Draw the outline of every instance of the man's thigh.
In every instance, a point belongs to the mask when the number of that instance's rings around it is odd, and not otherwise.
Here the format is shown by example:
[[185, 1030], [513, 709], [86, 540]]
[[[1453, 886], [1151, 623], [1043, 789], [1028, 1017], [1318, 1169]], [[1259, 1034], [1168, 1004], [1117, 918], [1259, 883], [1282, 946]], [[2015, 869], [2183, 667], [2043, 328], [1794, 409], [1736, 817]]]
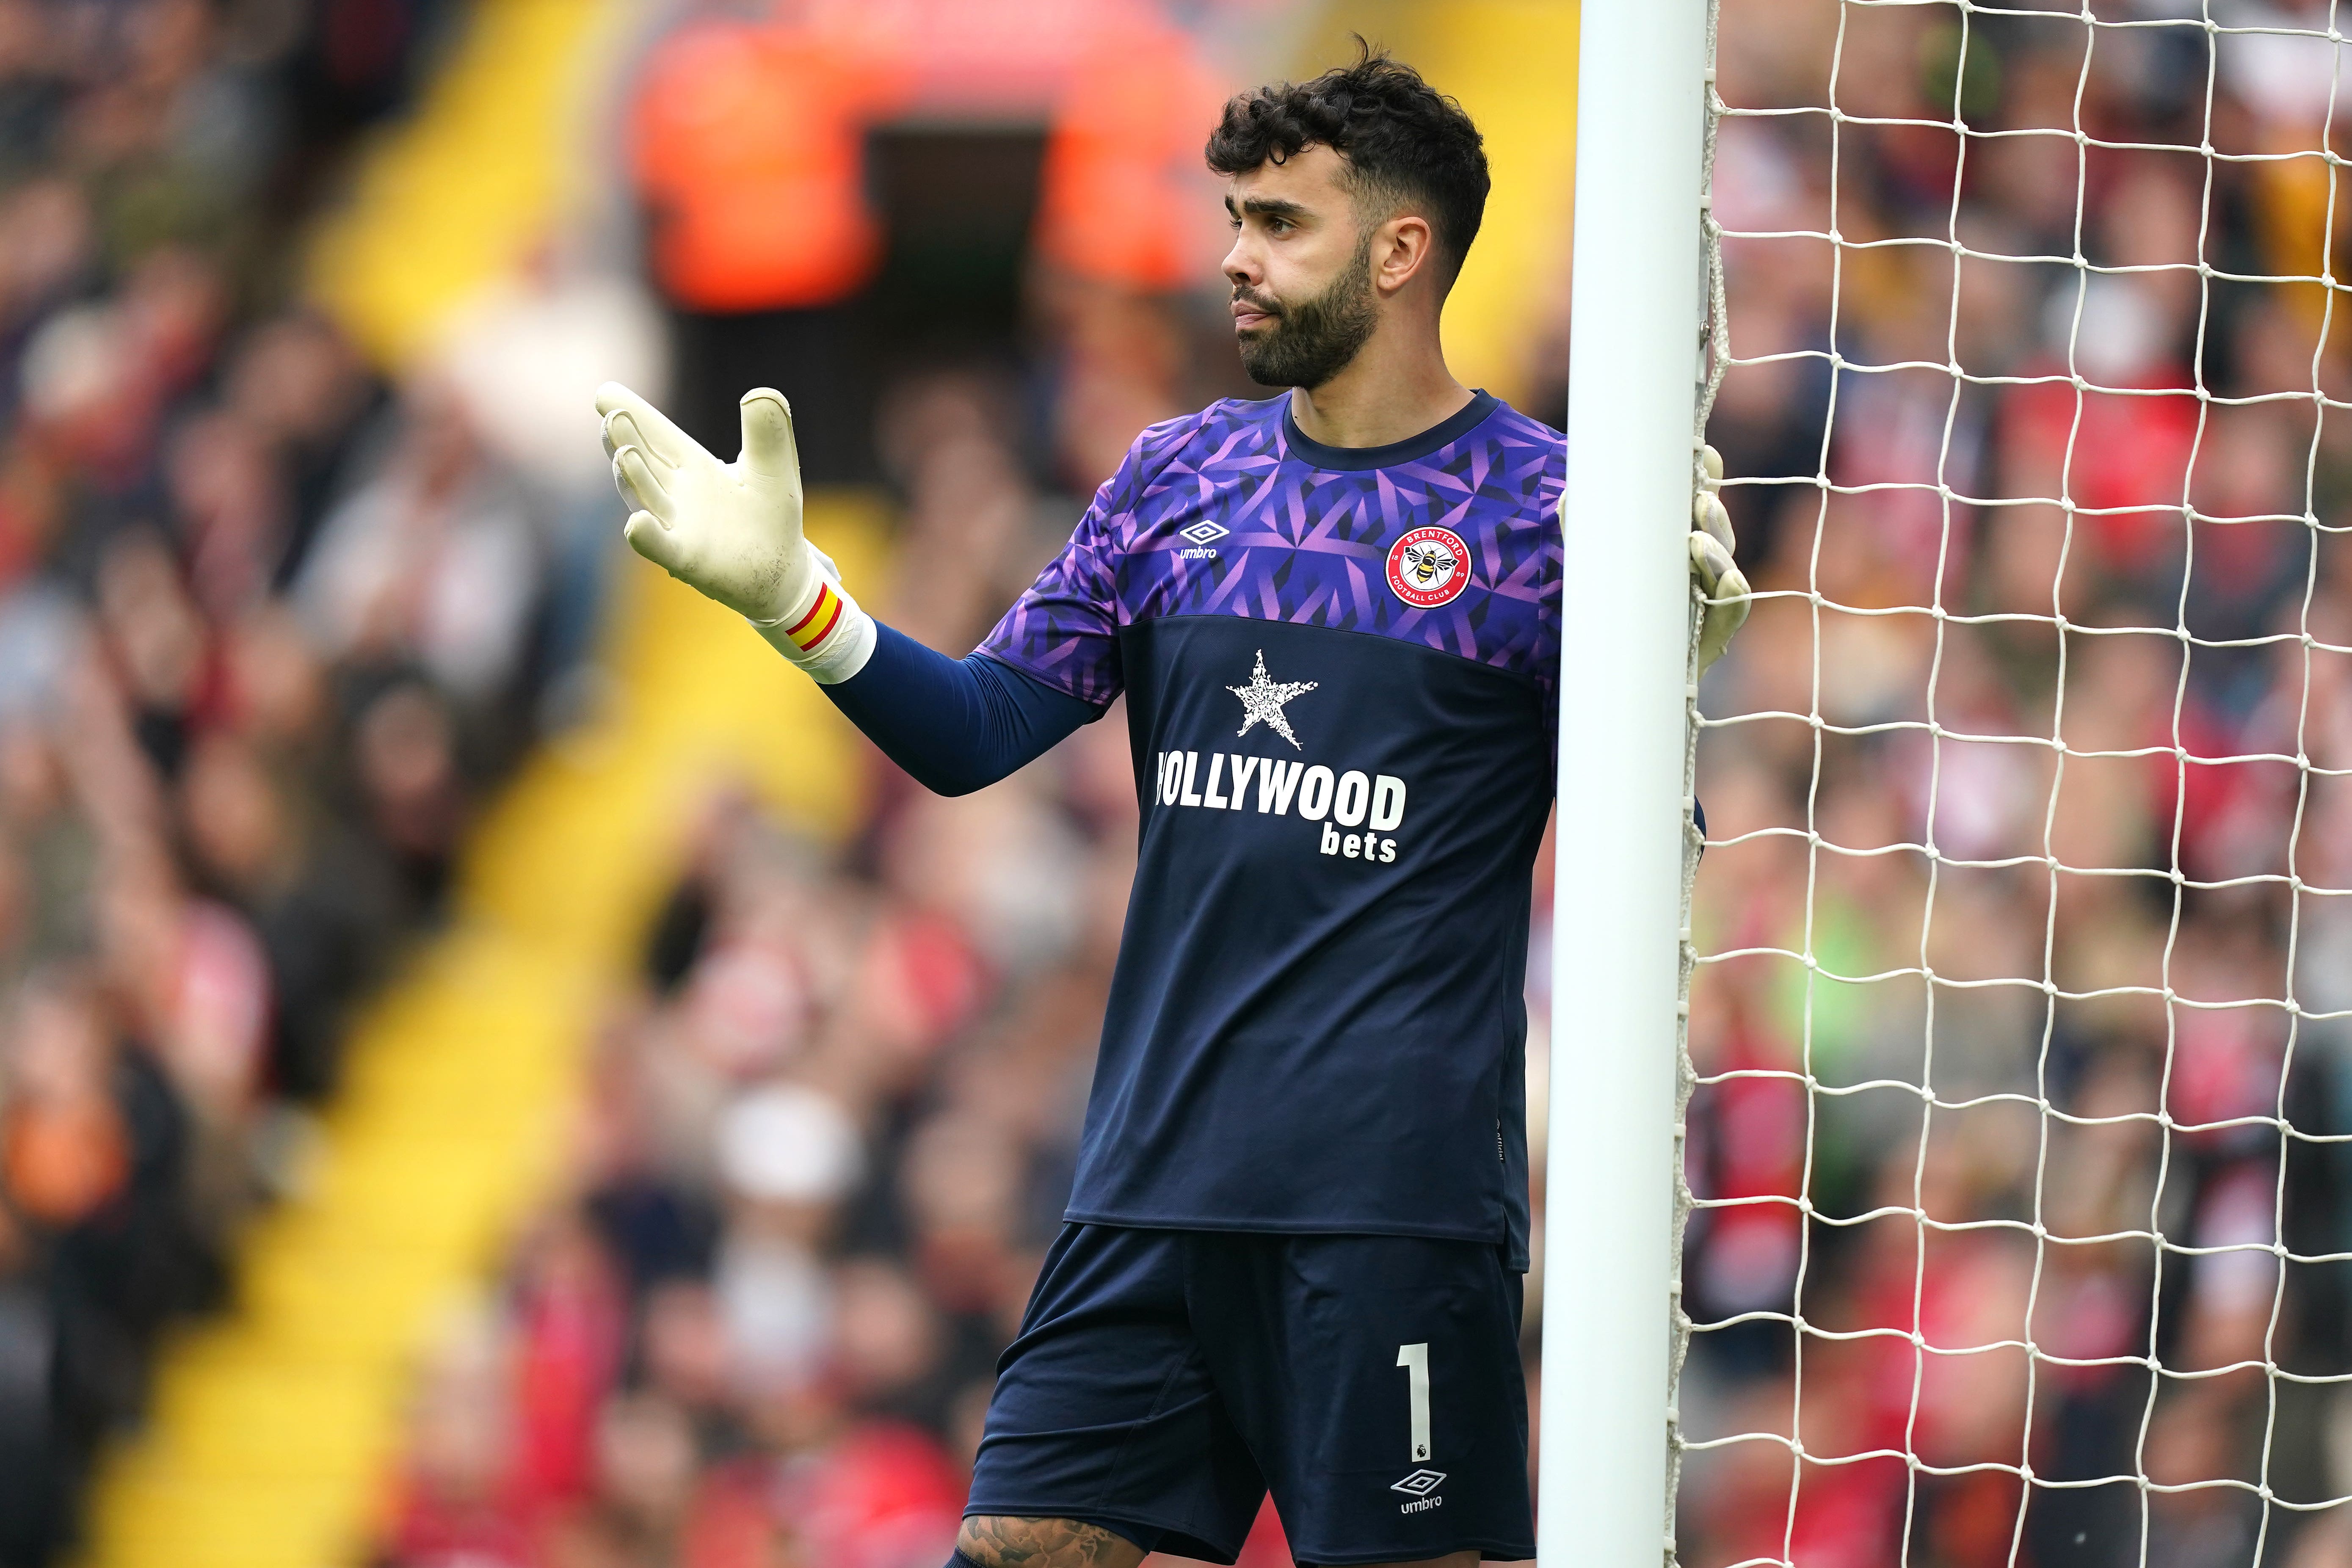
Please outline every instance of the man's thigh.
[[1349, 1565], [1534, 1556], [1532, 1511], [1527, 1479], [1527, 1396], [1518, 1345], [1522, 1280], [1493, 1247], [1473, 1243], [1371, 1236], [1192, 1236], [1186, 1287], [1192, 1323], [1223, 1405], [1270, 1485], [1294, 1554], [1301, 1563]]
[[[966, 1511], [966, 1520], [1047, 1521], [1107, 1530], [1139, 1548], [1230, 1563], [1237, 1553], [1265, 1495], [1265, 1483], [1224, 1407], [1187, 1313], [1182, 1285], [1185, 1233], [1072, 1224], [1051, 1248], [1018, 1336], [1001, 1360]], [[1062, 1531], [1054, 1537], [1066, 1553], [1096, 1549], [1098, 1557], [1068, 1556], [1072, 1564], [1095, 1561], [1120, 1568], [1082, 1535]], [[1003, 1547], [1035, 1543], [1036, 1531], [998, 1530]], [[1038, 1557], [1020, 1562], [1027, 1568], [1062, 1560]]]

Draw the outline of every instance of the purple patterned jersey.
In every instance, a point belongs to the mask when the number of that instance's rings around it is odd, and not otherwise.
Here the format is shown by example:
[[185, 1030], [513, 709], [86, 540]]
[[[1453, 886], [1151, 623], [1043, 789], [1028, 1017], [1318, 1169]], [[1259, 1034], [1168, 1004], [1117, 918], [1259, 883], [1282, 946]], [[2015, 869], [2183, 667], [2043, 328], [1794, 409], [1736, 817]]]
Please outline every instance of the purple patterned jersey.
[[982, 646], [984, 653], [1097, 706], [1125, 692], [1143, 815], [1139, 861], [1068, 1215], [1075, 1221], [1194, 1228], [1417, 1235], [1490, 1241], [1526, 1256], [1523, 977], [1531, 867], [1551, 796], [1559, 616], [1561, 436], [1483, 394], [1440, 426], [1390, 447], [1334, 449], [1302, 437], [1284, 399], [1225, 402], [1144, 432], [1065, 547]]
[[[1561, 545], [1556, 513], [1564, 480], [1564, 437], [1483, 394], [1438, 428], [1391, 448], [1326, 447], [1297, 434], [1284, 396], [1262, 402], [1223, 400], [1199, 414], [1150, 426], [1101, 489], [1066, 548], [982, 644], [984, 650], [1084, 700], [1106, 704], [1123, 689], [1117, 635], [1126, 626], [1173, 616], [1217, 615], [1284, 621], [1402, 638], [1533, 678], [1554, 710]], [[1435, 607], [1416, 607], [1388, 590], [1383, 565], [1392, 542], [1425, 524], [1448, 528], [1471, 546], [1473, 573], [1458, 595]]]

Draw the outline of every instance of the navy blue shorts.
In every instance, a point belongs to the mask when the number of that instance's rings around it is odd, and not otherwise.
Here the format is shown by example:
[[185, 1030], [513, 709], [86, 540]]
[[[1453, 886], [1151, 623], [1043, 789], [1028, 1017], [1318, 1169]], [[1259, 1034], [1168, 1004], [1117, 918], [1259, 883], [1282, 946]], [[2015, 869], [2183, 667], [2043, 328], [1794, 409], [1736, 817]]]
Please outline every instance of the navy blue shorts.
[[1147, 1549], [1233, 1563], [1269, 1489], [1297, 1561], [1334, 1565], [1418, 1560], [1475, 1548], [1492, 1560], [1535, 1556], [1528, 1473], [1528, 1414], [1518, 1342], [1523, 1280], [1493, 1245], [1396, 1237], [1215, 1233], [1069, 1224], [1052, 1247], [1017, 1338], [1002, 1359], [966, 1513], [1062, 1518], [1097, 1523]]

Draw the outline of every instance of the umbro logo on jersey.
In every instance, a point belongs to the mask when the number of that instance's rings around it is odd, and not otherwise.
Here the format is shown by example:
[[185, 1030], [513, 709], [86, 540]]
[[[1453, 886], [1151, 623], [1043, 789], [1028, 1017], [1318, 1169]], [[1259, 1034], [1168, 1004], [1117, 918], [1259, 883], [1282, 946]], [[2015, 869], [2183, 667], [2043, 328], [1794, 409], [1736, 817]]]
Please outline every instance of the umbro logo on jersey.
[[1212, 521], [1202, 520], [1179, 531], [1179, 537], [1190, 542], [1187, 547], [1174, 552], [1181, 560], [1205, 560], [1217, 558], [1219, 552], [1213, 546], [1214, 542], [1230, 535], [1231, 530]]
[[1400, 1512], [1407, 1514], [1423, 1511], [1443, 1506], [1443, 1498], [1432, 1494], [1446, 1479], [1445, 1473], [1428, 1469], [1418, 1469], [1391, 1486], [1391, 1489], [1410, 1495], [1414, 1500], [1400, 1505]]
[[1417, 608], [1434, 608], [1452, 602], [1470, 582], [1468, 550], [1461, 536], [1447, 528], [1432, 525], [1408, 531], [1391, 547], [1388, 554], [1386, 574], [1389, 585], [1400, 599]]

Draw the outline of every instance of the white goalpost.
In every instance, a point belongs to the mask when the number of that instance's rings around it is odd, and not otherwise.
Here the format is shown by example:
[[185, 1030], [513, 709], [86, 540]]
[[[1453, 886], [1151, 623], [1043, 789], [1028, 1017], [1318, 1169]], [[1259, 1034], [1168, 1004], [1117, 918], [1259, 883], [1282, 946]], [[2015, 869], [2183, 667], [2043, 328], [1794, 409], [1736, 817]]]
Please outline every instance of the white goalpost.
[[1547, 1205], [1538, 1503], [1539, 1557], [1547, 1564], [1645, 1564], [1659, 1561], [1667, 1523], [1667, 1398], [1680, 931], [1685, 847], [1689, 599], [1686, 545], [1693, 487], [1706, 0], [1586, 0], [1580, 48], [1575, 257], [1563, 570], [1553, 1030], [1546, 1183], [1550, 1193], [1612, 1194], [1609, 1203]]
[[[1545, 1255], [1539, 1541], [1545, 1563], [1715, 1568], [2352, 1568], [2352, 334], [2336, 271], [2352, 210], [2338, 195], [2350, 8], [2335, 0], [1585, 0], [1581, 47]], [[1720, 671], [1693, 684], [1684, 558], [1696, 432], [1724, 447], [1758, 607]], [[1705, 875], [1689, 815], [1694, 786], [1710, 810]]]

